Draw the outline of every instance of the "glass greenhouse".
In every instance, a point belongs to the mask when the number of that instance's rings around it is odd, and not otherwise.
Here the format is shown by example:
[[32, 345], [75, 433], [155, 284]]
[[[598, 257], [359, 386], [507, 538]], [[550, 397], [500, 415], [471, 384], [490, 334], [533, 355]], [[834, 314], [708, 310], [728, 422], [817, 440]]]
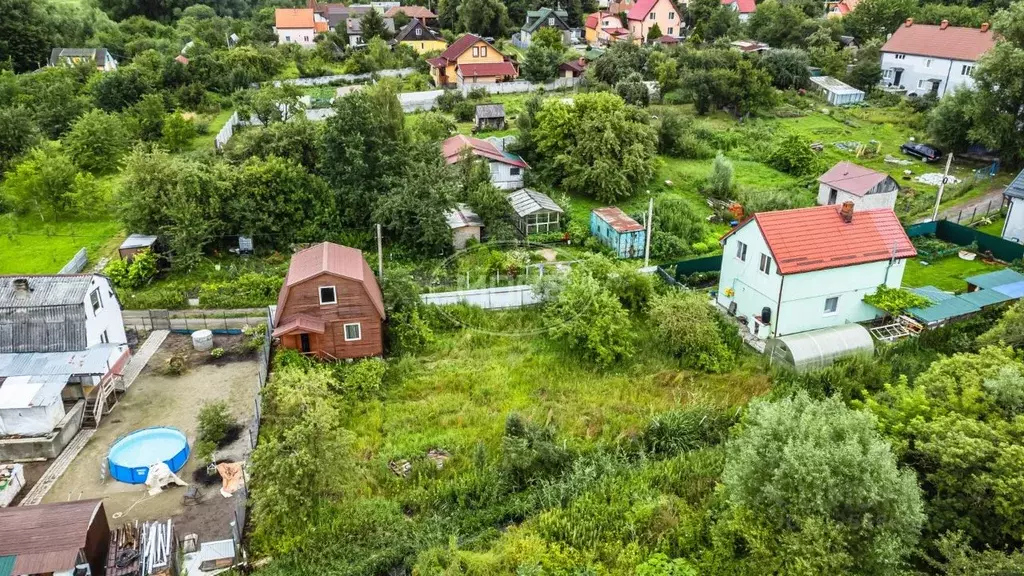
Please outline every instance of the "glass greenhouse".
[[820, 368], [832, 364], [836, 359], [857, 354], [872, 355], [874, 351], [874, 343], [869, 331], [859, 324], [851, 323], [845, 325], [816, 330], [769, 339], [766, 344], [765, 352], [773, 365], [779, 363], [801, 372]]

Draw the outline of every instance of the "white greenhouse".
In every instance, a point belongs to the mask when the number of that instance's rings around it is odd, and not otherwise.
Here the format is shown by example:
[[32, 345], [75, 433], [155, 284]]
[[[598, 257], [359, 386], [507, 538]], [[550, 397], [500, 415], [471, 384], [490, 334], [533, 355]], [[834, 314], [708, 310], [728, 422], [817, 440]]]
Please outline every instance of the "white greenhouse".
[[829, 365], [839, 358], [855, 355], [871, 356], [875, 350], [873, 340], [867, 328], [855, 323], [788, 335], [767, 340], [765, 352], [772, 364], [780, 364], [801, 372], [818, 369]]
[[821, 76], [817, 77], [810, 77], [810, 81], [823, 93], [829, 103], [835, 106], [839, 106], [859, 103], [864, 100], [865, 94], [862, 90], [857, 89], [835, 78], [828, 76]]

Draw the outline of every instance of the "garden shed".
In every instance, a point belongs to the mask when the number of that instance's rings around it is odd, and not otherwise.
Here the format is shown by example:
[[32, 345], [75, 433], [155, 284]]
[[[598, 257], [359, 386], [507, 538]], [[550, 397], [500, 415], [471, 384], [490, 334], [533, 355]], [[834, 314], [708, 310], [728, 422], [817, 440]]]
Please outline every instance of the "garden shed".
[[136, 253], [146, 250], [156, 251], [156, 245], [158, 240], [158, 236], [135, 234], [131, 234], [123, 241], [118, 250], [120, 258], [124, 260], [131, 260]]
[[828, 76], [811, 76], [810, 80], [825, 96], [827, 101], [834, 106], [840, 106], [858, 103], [863, 101], [865, 93], [835, 78]]
[[544, 194], [531, 189], [524, 188], [508, 194], [508, 199], [515, 213], [514, 218], [515, 225], [519, 232], [525, 235], [558, 231], [560, 227], [560, 217], [563, 211], [551, 198]]
[[504, 130], [506, 123], [504, 104], [480, 104], [475, 107], [474, 127], [478, 130]]
[[874, 351], [874, 343], [869, 331], [859, 324], [850, 323], [841, 325], [769, 339], [766, 344], [765, 353], [773, 364], [781, 364], [800, 372], [818, 369], [829, 365], [838, 359], [854, 355], [872, 355]]

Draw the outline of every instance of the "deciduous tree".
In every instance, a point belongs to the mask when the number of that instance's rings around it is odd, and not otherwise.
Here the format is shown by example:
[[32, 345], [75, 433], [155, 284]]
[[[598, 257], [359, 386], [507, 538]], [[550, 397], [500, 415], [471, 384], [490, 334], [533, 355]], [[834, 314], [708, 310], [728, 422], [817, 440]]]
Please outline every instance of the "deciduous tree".
[[122, 156], [129, 150], [129, 133], [120, 117], [94, 109], [77, 120], [63, 140], [65, 149], [75, 163], [83, 170], [97, 174], [116, 170]]
[[16, 212], [39, 217], [40, 221], [51, 222], [82, 212], [88, 212], [96, 207], [97, 187], [89, 175], [79, 173], [73, 161], [58, 143], [50, 142], [33, 150], [8, 172], [0, 190], [7, 204], [13, 207]]

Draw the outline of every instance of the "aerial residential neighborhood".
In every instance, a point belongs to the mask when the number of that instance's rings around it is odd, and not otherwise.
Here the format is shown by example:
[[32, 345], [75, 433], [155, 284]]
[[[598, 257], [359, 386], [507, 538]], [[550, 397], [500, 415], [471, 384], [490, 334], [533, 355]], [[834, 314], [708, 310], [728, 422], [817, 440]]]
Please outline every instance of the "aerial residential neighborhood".
[[338, 2], [0, 0], [0, 576], [344, 575], [349, 576], [744, 576], [748, 575], [987, 576], [1024, 574], [1024, 401], [1024, 1], [952, 3], [929, 0], [635, 0], [477, 0]]

